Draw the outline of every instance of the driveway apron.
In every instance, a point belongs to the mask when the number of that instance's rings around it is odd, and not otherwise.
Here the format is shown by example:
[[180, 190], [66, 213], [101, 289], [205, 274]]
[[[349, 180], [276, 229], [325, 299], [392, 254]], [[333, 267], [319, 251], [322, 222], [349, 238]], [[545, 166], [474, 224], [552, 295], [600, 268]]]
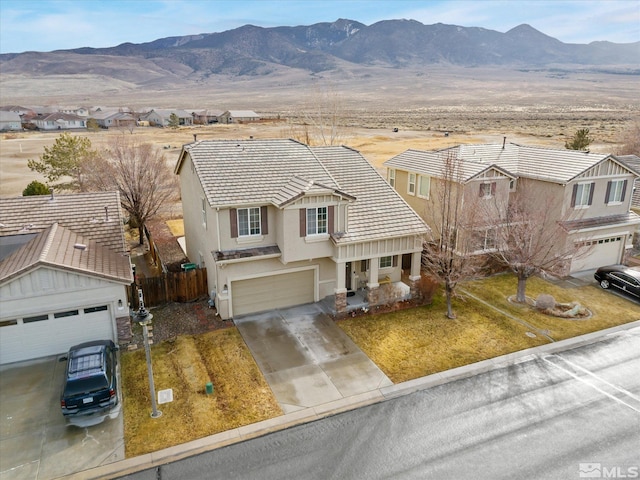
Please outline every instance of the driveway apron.
[[352, 341], [316, 303], [234, 318], [235, 323], [285, 414], [392, 385], [388, 378]]

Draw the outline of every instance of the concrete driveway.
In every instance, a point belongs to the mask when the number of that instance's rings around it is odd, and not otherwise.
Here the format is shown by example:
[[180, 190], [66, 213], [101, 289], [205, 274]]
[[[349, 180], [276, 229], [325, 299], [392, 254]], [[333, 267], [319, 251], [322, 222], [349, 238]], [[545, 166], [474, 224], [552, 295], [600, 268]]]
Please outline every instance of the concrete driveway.
[[233, 319], [236, 325], [272, 390], [284, 413], [288, 413], [392, 385], [388, 378], [350, 339], [316, 303], [244, 316]]
[[11, 479], [47, 480], [124, 459], [123, 415], [91, 427], [80, 428], [66, 425], [60, 410], [59, 397], [66, 363], [58, 361], [58, 357], [48, 357], [43, 359], [0, 367], [0, 480]]

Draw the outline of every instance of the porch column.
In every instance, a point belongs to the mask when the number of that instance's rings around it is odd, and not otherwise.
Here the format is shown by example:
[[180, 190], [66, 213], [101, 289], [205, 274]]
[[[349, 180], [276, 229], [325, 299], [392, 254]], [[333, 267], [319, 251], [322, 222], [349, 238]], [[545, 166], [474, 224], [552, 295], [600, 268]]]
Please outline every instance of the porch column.
[[346, 274], [346, 262], [336, 262], [336, 277], [335, 300], [335, 306], [336, 314], [342, 314], [346, 312], [347, 302], [347, 297], [346, 280], [345, 282]]
[[367, 300], [371, 306], [378, 305], [379, 301], [379, 285], [378, 281], [379, 269], [379, 258], [375, 257], [376, 258], [371, 258], [370, 263], [368, 283]]
[[415, 281], [420, 280], [421, 276], [421, 260], [422, 252], [413, 252], [411, 259], [411, 267], [409, 279], [411, 281]]

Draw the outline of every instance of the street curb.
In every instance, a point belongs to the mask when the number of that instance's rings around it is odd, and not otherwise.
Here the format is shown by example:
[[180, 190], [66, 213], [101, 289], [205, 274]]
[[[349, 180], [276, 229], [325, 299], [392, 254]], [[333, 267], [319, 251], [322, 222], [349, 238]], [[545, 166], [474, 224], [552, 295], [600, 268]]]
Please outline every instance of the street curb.
[[554, 353], [594, 343], [605, 337], [615, 335], [628, 330], [640, 329], [640, 320], [630, 323], [552, 343], [515, 352], [390, 386], [377, 389], [317, 406], [308, 408], [263, 421], [233, 429], [165, 449], [60, 477], [68, 480], [110, 479], [148, 469], [271, 433], [314, 421], [330, 416], [430, 388], [504, 367], [511, 364], [524, 362], [541, 354]]

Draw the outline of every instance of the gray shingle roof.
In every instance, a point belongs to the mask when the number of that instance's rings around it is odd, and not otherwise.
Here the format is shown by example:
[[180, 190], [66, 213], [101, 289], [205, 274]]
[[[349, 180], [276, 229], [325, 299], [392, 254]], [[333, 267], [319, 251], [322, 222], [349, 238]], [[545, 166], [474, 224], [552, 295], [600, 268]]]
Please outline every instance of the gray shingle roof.
[[357, 242], [401, 236], [428, 233], [428, 228], [420, 218], [388, 184], [359, 152], [345, 147], [311, 147], [292, 140], [283, 139], [227, 141], [202, 141], [185, 145], [175, 170], [179, 172], [186, 154], [190, 155], [210, 205], [214, 207], [232, 207], [246, 205], [272, 204], [280, 206], [307, 189], [329, 189], [352, 200], [349, 209], [349, 230], [346, 234], [334, 237], [336, 243]]
[[[0, 283], [4, 284], [14, 278], [40, 266], [48, 266], [104, 278], [127, 284], [133, 281], [131, 265], [128, 257], [98, 244], [95, 240], [89, 240], [55, 223], [51, 226], [43, 230], [34, 238], [0, 262]], [[86, 248], [75, 248], [82, 245]]]
[[434, 165], [437, 160], [442, 161], [443, 156], [450, 152], [471, 165], [466, 167], [472, 172], [474, 167], [478, 169], [482, 166], [495, 165], [514, 175], [538, 179], [551, 182], [563, 184], [568, 182], [611, 155], [563, 149], [562, 150], [539, 147], [524, 146], [508, 142], [504, 146], [499, 144], [461, 145], [437, 151], [422, 151], [414, 150], [411, 155], [405, 158], [401, 154], [385, 162], [386, 166], [393, 168], [407, 168], [411, 166], [409, 170], [418, 173], [423, 173], [419, 168], [422, 161], [426, 163], [424, 174], [434, 175]]
[[49, 227], [53, 224], [57, 223], [84, 237], [95, 241], [99, 244], [118, 252], [126, 252], [120, 206], [120, 200], [118, 192], [92, 192], [75, 194], [55, 195], [52, 200], [50, 195], [6, 198], [0, 198], [0, 237], [38, 233]]

